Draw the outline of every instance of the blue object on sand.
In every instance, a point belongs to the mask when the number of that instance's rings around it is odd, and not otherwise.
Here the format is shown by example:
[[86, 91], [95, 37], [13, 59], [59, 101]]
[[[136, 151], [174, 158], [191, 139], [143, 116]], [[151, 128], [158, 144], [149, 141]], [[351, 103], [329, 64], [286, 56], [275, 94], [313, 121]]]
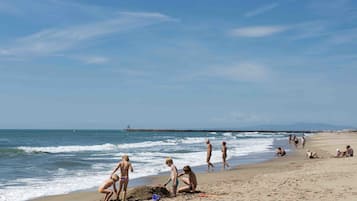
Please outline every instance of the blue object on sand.
[[152, 197], [152, 201], [159, 201], [160, 200], [160, 196], [156, 194], [153, 194]]

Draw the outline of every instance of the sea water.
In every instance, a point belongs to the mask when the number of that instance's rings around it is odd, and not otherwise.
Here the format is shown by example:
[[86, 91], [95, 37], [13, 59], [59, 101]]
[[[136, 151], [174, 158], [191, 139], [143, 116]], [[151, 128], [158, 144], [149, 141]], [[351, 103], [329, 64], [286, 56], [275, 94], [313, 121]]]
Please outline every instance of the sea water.
[[[287, 139], [287, 133], [265, 133], [251, 132], [247, 133], [185, 132], [130, 132], [119, 130], [0, 130], [0, 201], [27, 200], [38, 197], [66, 193], [98, 187], [104, 180], [108, 178], [123, 154], [128, 154], [135, 170], [130, 175], [131, 179], [140, 178], [168, 171], [168, 167], [164, 163], [166, 157], [171, 157], [176, 165], [180, 170], [185, 165], [196, 167], [206, 165], [206, 139], [210, 140], [213, 147], [211, 162], [220, 164], [221, 160], [221, 142], [226, 140], [228, 149], [228, 161], [233, 165], [241, 164], [243, 159], [247, 162], [251, 158], [256, 160], [259, 155], [268, 154], [272, 156], [277, 142]], [[264, 158], [258, 157], [260, 161]]]

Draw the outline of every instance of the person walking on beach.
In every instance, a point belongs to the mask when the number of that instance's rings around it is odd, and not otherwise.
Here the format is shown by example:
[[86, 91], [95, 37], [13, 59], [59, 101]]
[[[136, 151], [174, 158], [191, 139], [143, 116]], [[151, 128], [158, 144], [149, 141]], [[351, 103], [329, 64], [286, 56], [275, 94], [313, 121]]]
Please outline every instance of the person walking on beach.
[[301, 140], [302, 148], [306, 147], [305, 146], [306, 141], [304, 136], [302, 136]]
[[227, 148], [226, 143], [224, 140], [222, 143], [222, 147], [221, 149], [222, 153], [223, 165], [223, 169], [225, 169], [225, 167], [229, 168], [229, 165], [226, 160], [227, 156]]
[[195, 192], [198, 184], [197, 181], [197, 179], [195, 173], [191, 170], [190, 166], [186, 165], [188, 166], [184, 166], [183, 171], [185, 172], [178, 175], [178, 177], [180, 177], [186, 174], [187, 176], [188, 174], [188, 178], [182, 178], [182, 180], [187, 186], [183, 187], [178, 190], [179, 193], [184, 192]]
[[296, 138], [295, 134], [293, 139], [294, 139], [295, 148], [299, 147], [298, 146], [299, 140], [297, 136]]
[[118, 163], [117, 167], [113, 170], [112, 175], [120, 168], [120, 172], [121, 174], [120, 178], [119, 187], [117, 194], [117, 200], [119, 199], [122, 188], [124, 193], [122, 201], [126, 201], [127, 185], [128, 187], [129, 179], [129, 169], [132, 173], [133, 172], [133, 168], [131, 162], [130, 164], [128, 155], [123, 155], [122, 157], [122, 161]]
[[214, 168], [214, 166], [210, 161], [212, 153], [212, 145], [211, 145], [209, 140], [207, 138], [206, 142], [207, 146], [207, 156], [206, 160], [208, 168], [208, 172], [210, 169], [210, 167]]
[[170, 167], [170, 176], [168, 180], [164, 185], [166, 187], [167, 184], [171, 182], [172, 182], [172, 193], [174, 197], [176, 197], [177, 189], [179, 181], [178, 180], [178, 174], [176, 166], [174, 164], [172, 159], [171, 158], [167, 158], [165, 162], [168, 167]]
[[[107, 194], [104, 196], [104, 201], [109, 201], [112, 196], [114, 193], [117, 194], [116, 185], [116, 183], [119, 179], [118, 175], [114, 174], [112, 174], [110, 179], [107, 180], [99, 187], [98, 192]], [[113, 190], [107, 189], [113, 186]]]

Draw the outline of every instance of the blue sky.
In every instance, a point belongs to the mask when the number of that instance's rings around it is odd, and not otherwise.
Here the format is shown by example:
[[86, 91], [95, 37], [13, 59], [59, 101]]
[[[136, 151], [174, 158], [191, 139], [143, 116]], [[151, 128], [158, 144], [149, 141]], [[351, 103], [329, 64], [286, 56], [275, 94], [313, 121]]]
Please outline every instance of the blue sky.
[[270, 124], [287, 124], [299, 122], [315, 122], [353, 126], [357, 124], [357, 78], [357, 2], [345, 0], [334, 0], [230, 1], [197, 0], [157, 1], [128, 1], [114, 0], [98, 1], [42, 0], [36, 1], [0, 0], [0, 128], [122, 128], [129, 124], [133, 127], [150, 128], [232, 128]]

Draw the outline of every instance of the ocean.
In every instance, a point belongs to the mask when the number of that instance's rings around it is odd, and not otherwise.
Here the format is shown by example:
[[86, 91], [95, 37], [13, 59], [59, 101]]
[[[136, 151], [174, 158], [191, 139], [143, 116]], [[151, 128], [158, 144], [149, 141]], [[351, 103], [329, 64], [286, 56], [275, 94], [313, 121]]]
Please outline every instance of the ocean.
[[205, 170], [206, 150], [205, 140], [210, 138], [213, 148], [213, 153], [211, 161], [216, 165], [216, 171], [221, 170], [221, 142], [226, 140], [228, 149], [228, 162], [233, 166], [241, 164], [250, 163], [271, 159], [274, 155], [274, 150], [278, 146], [287, 144], [287, 133], [266, 133], [250, 132], [234, 133], [228, 132], [224, 133], [208, 132], [129, 132], [121, 130], [0, 130], [0, 201], [22, 201], [44, 196], [60, 194], [96, 188], [107, 178], [123, 154], [128, 154], [134, 168], [134, 173], [130, 174], [130, 178], [139, 180], [143, 177], [160, 174], [169, 170], [165, 163], [165, 157], [172, 157], [176, 165], [180, 170], [185, 165], [190, 165], [194, 171], [201, 171]]

